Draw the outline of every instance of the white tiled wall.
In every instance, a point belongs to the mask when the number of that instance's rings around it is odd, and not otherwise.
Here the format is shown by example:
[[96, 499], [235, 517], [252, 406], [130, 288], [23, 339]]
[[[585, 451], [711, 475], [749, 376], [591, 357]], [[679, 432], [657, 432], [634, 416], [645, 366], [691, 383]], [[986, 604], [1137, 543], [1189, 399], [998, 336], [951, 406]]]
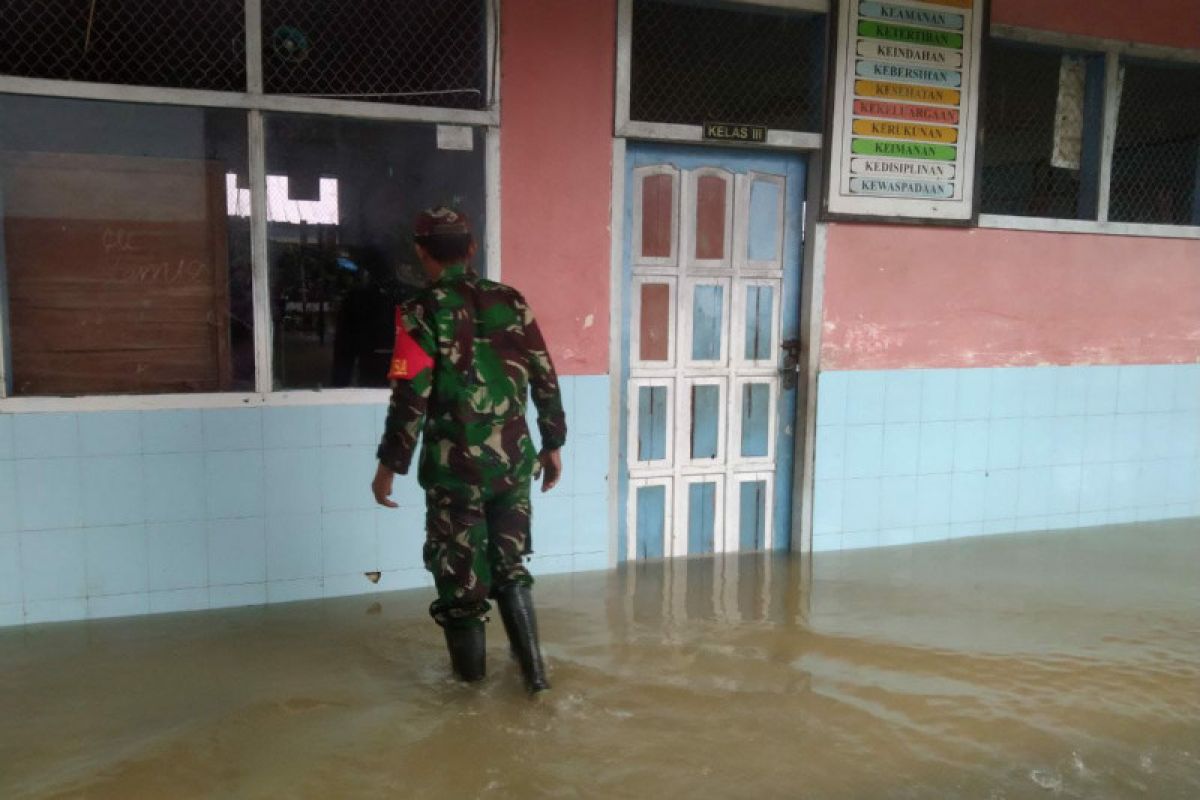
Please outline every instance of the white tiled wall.
[[825, 372], [819, 378], [813, 549], [830, 550], [900, 544], [994, 533], [1063, 528], [1200, 515], [1200, 365]]
[[[101, 617], [285, 601], [432, 585], [420, 561], [424, 522], [423, 494], [412, 477], [397, 479], [398, 510], [377, 508], [368, 490], [385, 407], [344, 405], [203, 410], [0, 415], [0, 625]], [[607, 376], [563, 377], [562, 382], [570, 433], [562, 486], [534, 499], [534, 574], [608, 567], [607, 488], [609, 397]], [[367, 571], [383, 572], [378, 586], [366, 580]]]

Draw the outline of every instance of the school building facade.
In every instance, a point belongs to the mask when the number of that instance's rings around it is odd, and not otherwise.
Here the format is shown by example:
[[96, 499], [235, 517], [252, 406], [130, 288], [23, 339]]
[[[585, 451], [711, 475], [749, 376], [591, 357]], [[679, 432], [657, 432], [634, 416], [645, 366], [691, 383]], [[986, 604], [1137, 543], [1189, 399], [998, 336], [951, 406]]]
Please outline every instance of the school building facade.
[[479, 0], [342, 3], [338, 13], [308, 0], [136, 3], [117, 11], [58, 0], [15, 4], [0, 80], [0, 626], [260, 604], [431, 586], [420, 560], [424, 498], [413, 477], [398, 480], [398, 511], [375, 507], [369, 489], [388, 394], [384, 374], [394, 304], [413, 294], [418, 277], [408, 228], [417, 209], [444, 202], [466, 209], [482, 245], [476, 268], [523, 291], [535, 310], [559, 371], [569, 428], [563, 484], [534, 500], [534, 575], [600, 569], [635, 559], [771, 549], [811, 552], [1200, 516], [1200, 9], [1187, 0], [1105, 3], [1016, 0], [755, 0]]

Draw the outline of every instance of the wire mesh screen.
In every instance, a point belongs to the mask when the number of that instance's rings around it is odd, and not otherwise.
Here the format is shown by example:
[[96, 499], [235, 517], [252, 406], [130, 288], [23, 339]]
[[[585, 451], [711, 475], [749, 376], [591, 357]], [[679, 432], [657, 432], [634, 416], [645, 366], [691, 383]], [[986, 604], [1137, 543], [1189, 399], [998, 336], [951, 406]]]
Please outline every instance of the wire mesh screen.
[[1121, 96], [1113, 157], [1109, 218], [1115, 221], [1146, 223], [1200, 225], [1200, 65], [1178, 65], [1129, 61], [1124, 63]]
[[821, 130], [826, 18], [822, 15], [761, 9], [657, 0], [634, 0], [632, 22], [630, 116], [633, 120], [685, 124], [720, 122], [759, 125], [780, 129], [811, 131]]
[[263, 37], [264, 83], [266, 92], [428, 106], [480, 109], [488, 104], [487, 6], [484, 0], [341, 0], [327, 3], [310, 0], [263, 0]]
[[5, 0], [0, 9], [0, 74], [37, 78], [198, 89], [241, 91], [246, 89], [244, 8], [242, 0]]
[[992, 39], [989, 44], [982, 151], [981, 212], [995, 214], [1095, 220], [1097, 213], [1103, 118], [1104, 56], [1031, 46]]

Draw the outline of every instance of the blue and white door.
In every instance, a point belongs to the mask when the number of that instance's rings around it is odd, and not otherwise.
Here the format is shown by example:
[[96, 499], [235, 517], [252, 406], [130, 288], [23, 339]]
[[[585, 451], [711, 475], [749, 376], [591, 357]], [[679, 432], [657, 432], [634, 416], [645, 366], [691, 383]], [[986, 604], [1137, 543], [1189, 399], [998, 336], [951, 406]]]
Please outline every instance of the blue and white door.
[[795, 361], [798, 337], [805, 161], [800, 155], [631, 143], [627, 151], [624, 251], [623, 393], [620, 557], [624, 559], [785, 548], [790, 545], [791, 492], [796, 410]]

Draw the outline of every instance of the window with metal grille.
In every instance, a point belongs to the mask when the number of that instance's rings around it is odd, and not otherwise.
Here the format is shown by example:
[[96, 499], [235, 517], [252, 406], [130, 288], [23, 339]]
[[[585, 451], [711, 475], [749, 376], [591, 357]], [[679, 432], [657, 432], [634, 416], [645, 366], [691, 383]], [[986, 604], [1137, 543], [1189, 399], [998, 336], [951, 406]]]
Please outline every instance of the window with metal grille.
[[342, 0], [336, 3], [307, 0], [263, 0], [263, 63], [265, 92], [428, 106], [479, 109], [488, 106], [488, 4], [483, 0]]
[[244, 0], [119, 0], [6, 0], [0, 12], [0, 74], [35, 78], [243, 92], [246, 88]]
[[982, 148], [981, 212], [994, 214], [1096, 220], [1098, 207], [1104, 91], [1104, 55], [1002, 41], [991, 40], [985, 90], [984, 137]]
[[630, 120], [696, 125], [708, 122], [730, 122], [799, 131], [818, 131], [822, 128], [826, 25], [825, 15], [775, 9], [670, 0], [635, 0], [632, 9]]
[[1200, 226], [1200, 65], [1157, 63], [1128, 60], [1122, 63], [1122, 86], [1113, 157], [1109, 218], [1115, 221]]

